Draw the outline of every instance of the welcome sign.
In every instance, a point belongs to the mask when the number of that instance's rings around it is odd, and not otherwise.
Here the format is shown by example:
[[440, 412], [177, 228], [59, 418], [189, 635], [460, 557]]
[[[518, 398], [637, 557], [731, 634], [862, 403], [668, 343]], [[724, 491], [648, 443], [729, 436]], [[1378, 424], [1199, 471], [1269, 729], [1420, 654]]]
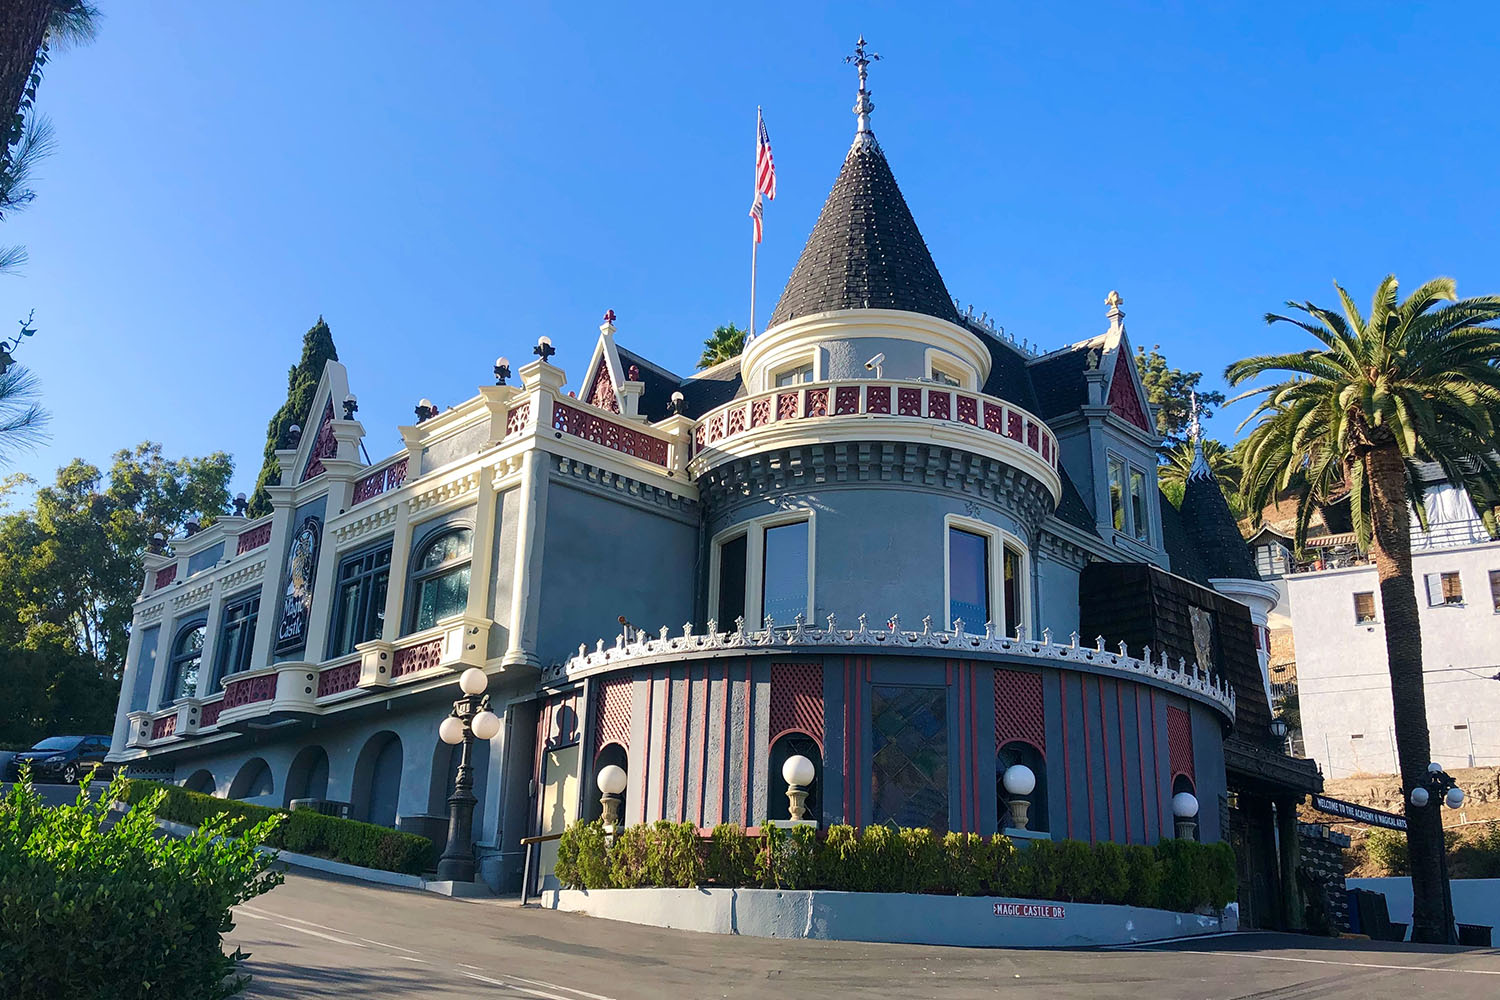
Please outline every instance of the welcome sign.
[[1406, 819], [1400, 815], [1321, 795], [1315, 794], [1310, 797], [1313, 808], [1319, 811], [1356, 822], [1396, 830], [1406, 830], [1407, 824]]

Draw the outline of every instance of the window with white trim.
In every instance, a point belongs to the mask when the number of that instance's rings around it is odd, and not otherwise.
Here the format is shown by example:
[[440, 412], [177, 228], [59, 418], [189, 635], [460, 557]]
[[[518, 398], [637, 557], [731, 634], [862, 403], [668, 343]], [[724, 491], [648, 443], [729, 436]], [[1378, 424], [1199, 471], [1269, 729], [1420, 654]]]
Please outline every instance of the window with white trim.
[[411, 576], [412, 596], [411, 631], [419, 631], [431, 627], [444, 619], [462, 614], [466, 609], [469, 589], [472, 551], [472, 531], [467, 526], [444, 531], [425, 543]]
[[813, 381], [814, 375], [814, 367], [811, 361], [777, 370], [773, 375], [773, 387], [777, 388], [796, 385]]
[[945, 560], [946, 568], [945, 595], [947, 619], [943, 626], [950, 631], [960, 619], [966, 633], [983, 634], [986, 624], [991, 625], [995, 636], [1015, 636], [1017, 626], [1026, 622], [1026, 550], [1013, 536], [983, 522], [950, 515], [946, 520]]
[[1356, 592], [1353, 597], [1356, 624], [1363, 624], [1374, 623], [1376, 619], [1374, 592]]
[[1114, 530], [1138, 542], [1148, 545], [1153, 543], [1151, 491], [1152, 478], [1147, 470], [1111, 453], [1107, 468], [1110, 511], [1110, 523]]
[[1428, 598], [1428, 605], [1432, 607], [1464, 604], [1461, 577], [1458, 572], [1425, 573], [1425, 581]]
[[737, 619], [743, 616], [747, 628], [760, 628], [769, 615], [777, 627], [791, 626], [798, 615], [811, 622], [814, 608], [814, 520], [810, 514], [776, 515], [735, 526], [714, 539], [710, 580], [709, 606], [721, 631], [734, 630]]

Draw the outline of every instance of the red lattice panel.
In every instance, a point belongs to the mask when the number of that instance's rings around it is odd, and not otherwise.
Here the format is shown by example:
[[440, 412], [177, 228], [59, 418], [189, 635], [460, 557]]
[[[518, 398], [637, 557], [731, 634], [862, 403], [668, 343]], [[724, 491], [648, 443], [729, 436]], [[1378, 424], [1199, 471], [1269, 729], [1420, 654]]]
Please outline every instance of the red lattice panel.
[[223, 698], [203, 705], [200, 714], [200, 728], [205, 728], [217, 725], [221, 713], [223, 709]]
[[157, 571], [155, 578], [154, 589], [160, 589], [170, 584], [175, 580], [177, 572], [177, 566], [175, 563]]
[[821, 748], [824, 740], [824, 703], [822, 666], [817, 663], [773, 663], [771, 669], [770, 726], [772, 742], [788, 731], [804, 732], [815, 739]]
[[777, 420], [795, 419], [798, 415], [798, 405], [800, 392], [779, 393], [776, 398], [777, 414]]
[[838, 387], [835, 391], [835, 415], [857, 414], [859, 410], [859, 387]]
[[162, 739], [174, 735], [177, 725], [177, 713], [154, 720], [151, 735], [152, 740]]
[[951, 419], [951, 397], [946, 393], [933, 391], [929, 391], [928, 400], [928, 418], [946, 420]]
[[1018, 442], [1022, 440], [1022, 419], [1019, 414], [1013, 411], [1007, 411], [1006, 418], [1006, 436]]
[[517, 406], [507, 410], [506, 435], [508, 436], [522, 431], [530, 424], [531, 406], [530, 401], [526, 401]]
[[[667, 463], [667, 442], [599, 416], [556, 401], [553, 405], [553, 428], [648, 462], [665, 467]], [[703, 443], [700, 435], [699, 444]]]
[[390, 465], [370, 473], [355, 482], [352, 504], [358, 504], [386, 492], [397, 488], [405, 481], [407, 470], [407, 459], [403, 458]]
[[334, 415], [331, 397], [326, 403], [308, 463], [301, 478], [303, 483], [326, 470], [322, 460], [335, 457], [337, 452], [337, 443], [332, 426]]
[[590, 404], [605, 410], [616, 413], [620, 412], [618, 402], [612, 380], [610, 376], [606, 360], [601, 358], [587, 400]]
[[718, 414], [710, 419], [708, 427], [708, 442], [713, 443], [723, 438], [725, 423], [724, 414]]
[[598, 696], [595, 742], [595, 754], [607, 744], [615, 743], [628, 751], [630, 733], [632, 698], [632, 683], [629, 676], [608, 679], [601, 684]]
[[986, 402], [983, 407], [985, 429], [993, 433], [999, 434], [1003, 433], [1003, 410], [1000, 406]]
[[278, 674], [269, 674], [237, 681], [226, 682], [225, 694], [221, 709], [226, 710], [258, 702], [272, 700], [275, 696]]
[[392, 679], [424, 670], [438, 665], [441, 659], [443, 644], [443, 639], [439, 637], [411, 646], [396, 650], [393, 655], [391, 674]]
[[1039, 450], [1039, 430], [1037, 424], [1027, 421], [1026, 428], [1027, 446], [1033, 451]]
[[1052, 457], [1051, 441], [1049, 436], [1043, 435], [1041, 438], [1041, 454], [1044, 460], [1050, 461]]
[[770, 419], [770, 398], [762, 398], [751, 401], [751, 427], [758, 427], [768, 423]]
[[977, 426], [977, 415], [978, 409], [977, 400], [971, 397], [959, 396], [957, 402], [957, 414], [960, 421]]
[[1045, 755], [1046, 748], [1042, 679], [1041, 674], [998, 668], [994, 674], [994, 717], [996, 750], [1011, 742], [1018, 741], [1028, 743]]
[[727, 435], [732, 436], [745, 430], [746, 426], [746, 412], [744, 407], [738, 407], [728, 412], [728, 424]]
[[236, 550], [236, 554], [242, 554], [268, 544], [270, 540], [272, 525], [271, 520], [267, 521], [244, 532], [238, 536]]
[[1188, 711], [1180, 707], [1168, 705], [1167, 710], [1167, 731], [1170, 767], [1173, 779], [1180, 775], [1186, 775], [1196, 786], [1193, 746], [1191, 727], [1191, 719]]
[[897, 409], [898, 415], [913, 416], [921, 416], [921, 410], [920, 403], [921, 393], [919, 389], [899, 388], [897, 392]]
[[829, 393], [828, 388], [808, 389], [806, 394], [805, 415], [809, 417], [824, 416], [828, 415]]
[[319, 674], [317, 693], [318, 698], [355, 689], [358, 685], [362, 666], [358, 659], [348, 663], [322, 670]]
[[870, 386], [867, 391], [867, 399], [866, 412], [890, 414], [891, 410], [891, 389], [887, 386]]
[[1116, 414], [1128, 422], [1144, 430], [1151, 430], [1128, 368], [1130, 364], [1127, 353], [1123, 353], [1116, 361], [1114, 376], [1111, 382], [1107, 403]]

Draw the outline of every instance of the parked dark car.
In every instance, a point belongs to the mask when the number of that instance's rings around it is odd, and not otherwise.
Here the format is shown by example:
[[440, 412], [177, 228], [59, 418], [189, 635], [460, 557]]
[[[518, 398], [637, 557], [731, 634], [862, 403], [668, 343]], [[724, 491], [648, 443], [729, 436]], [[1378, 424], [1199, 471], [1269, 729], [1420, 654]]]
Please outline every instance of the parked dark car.
[[[110, 748], [110, 737], [97, 735], [83, 736], [57, 736], [45, 738], [29, 749], [18, 752], [6, 767], [5, 781], [19, 781], [20, 764], [30, 761], [32, 777], [35, 782], [59, 782], [74, 784], [87, 775], [96, 764], [102, 764]], [[104, 765], [95, 776], [99, 778], [109, 777], [110, 768]]]

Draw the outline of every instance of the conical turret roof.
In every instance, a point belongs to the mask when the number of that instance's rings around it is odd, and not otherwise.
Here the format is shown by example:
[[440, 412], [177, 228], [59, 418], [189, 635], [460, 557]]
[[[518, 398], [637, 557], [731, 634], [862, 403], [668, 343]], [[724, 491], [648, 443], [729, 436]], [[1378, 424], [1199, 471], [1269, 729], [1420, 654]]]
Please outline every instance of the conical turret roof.
[[770, 320], [770, 327], [798, 317], [826, 311], [853, 309], [890, 309], [921, 313], [959, 324], [959, 315], [883, 153], [871, 132], [861, 132], [852, 146]]

